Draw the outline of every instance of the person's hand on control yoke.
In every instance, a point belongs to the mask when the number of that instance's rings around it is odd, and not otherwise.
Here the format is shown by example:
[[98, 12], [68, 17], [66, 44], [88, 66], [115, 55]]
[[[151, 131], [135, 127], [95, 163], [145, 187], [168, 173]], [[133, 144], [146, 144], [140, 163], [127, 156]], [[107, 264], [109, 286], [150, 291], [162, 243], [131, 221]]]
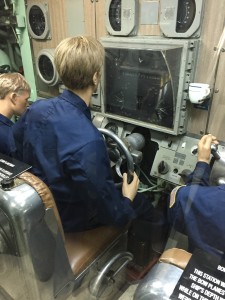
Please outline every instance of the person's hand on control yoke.
[[205, 162], [209, 164], [210, 160], [211, 150], [211, 144], [218, 144], [216, 137], [211, 134], [206, 134], [208, 135], [204, 135], [200, 140], [198, 144], [198, 161], [200, 161]]
[[137, 193], [138, 188], [139, 186], [139, 182], [140, 182], [138, 177], [136, 173], [134, 171], [133, 178], [132, 182], [128, 184], [127, 181], [127, 173], [123, 173], [123, 179], [122, 192], [123, 196], [128, 198], [132, 201], [133, 201]]

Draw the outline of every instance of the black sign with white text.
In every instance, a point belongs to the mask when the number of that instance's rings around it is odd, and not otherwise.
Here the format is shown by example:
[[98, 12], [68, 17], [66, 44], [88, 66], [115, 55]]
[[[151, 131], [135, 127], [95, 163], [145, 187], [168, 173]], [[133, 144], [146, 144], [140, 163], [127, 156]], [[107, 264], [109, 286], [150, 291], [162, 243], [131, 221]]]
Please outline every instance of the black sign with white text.
[[19, 161], [15, 159], [1, 153], [0, 154], [0, 182], [4, 179], [13, 178], [17, 176], [22, 173], [31, 168], [31, 166], [25, 163]]
[[203, 300], [225, 300], [225, 260], [224, 260], [218, 256], [215, 256], [207, 253], [200, 250], [196, 250], [193, 254], [188, 264], [182, 274], [170, 298], [170, 299], [175, 300], [196, 300], [194, 299]]

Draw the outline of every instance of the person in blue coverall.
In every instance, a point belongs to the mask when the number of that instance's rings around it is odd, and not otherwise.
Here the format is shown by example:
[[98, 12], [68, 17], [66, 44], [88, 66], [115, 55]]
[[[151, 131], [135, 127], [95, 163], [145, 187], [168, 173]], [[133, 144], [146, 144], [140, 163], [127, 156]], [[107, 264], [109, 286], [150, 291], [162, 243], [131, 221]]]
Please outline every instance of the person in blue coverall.
[[96, 91], [100, 79], [104, 58], [104, 48], [97, 40], [91, 37], [77, 36], [62, 40], [55, 50], [54, 63], [61, 79], [66, 88], [61, 95], [47, 100], [38, 100], [30, 106], [26, 112], [16, 123], [14, 129], [14, 135], [18, 153], [17, 158], [31, 165], [31, 171], [48, 185], [55, 198], [65, 232], [72, 232], [88, 230], [103, 225], [109, 225], [122, 226], [132, 219], [144, 217], [149, 220], [153, 219], [153, 207], [150, 201], [136, 196], [139, 183], [138, 176], [134, 173], [133, 180], [129, 185], [127, 181], [127, 174], [123, 175], [122, 191], [117, 190], [111, 175], [110, 163], [103, 136], [92, 122], [90, 108], [92, 94]]
[[20, 116], [26, 109], [28, 104], [28, 100], [30, 96], [30, 87], [24, 77], [19, 73], [5, 73], [0, 75], [0, 153], [10, 156], [14, 155], [15, 149], [15, 145], [12, 131], [13, 121], [10, 119], [15, 115]]
[[177, 187], [171, 192], [168, 213], [170, 222], [176, 230], [185, 234], [188, 236], [190, 250], [192, 253], [196, 247], [209, 253], [224, 256], [225, 248], [225, 185], [213, 186], [209, 186], [209, 179], [211, 170], [210, 165], [211, 143], [218, 144], [215, 136], [209, 134], [203, 136], [199, 142], [198, 147], [198, 161], [194, 170], [187, 179], [186, 186]]

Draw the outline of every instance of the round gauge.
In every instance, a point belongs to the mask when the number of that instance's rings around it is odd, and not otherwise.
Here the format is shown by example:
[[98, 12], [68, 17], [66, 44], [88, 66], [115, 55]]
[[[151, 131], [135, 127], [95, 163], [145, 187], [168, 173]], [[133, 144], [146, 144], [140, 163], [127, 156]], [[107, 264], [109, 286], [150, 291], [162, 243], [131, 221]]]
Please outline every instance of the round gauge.
[[44, 80], [48, 81], [52, 80], [52, 79], [54, 75], [54, 70], [53, 65], [49, 57], [45, 55], [43, 55], [39, 57], [39, 60], [38, 67], [42, 76], [44, 79]]
[[48, 14], [47, 5], [46, 5], [38, 3], [36, 4], [29, 4], [27, 8], [27, 9], [28, 29], [31, 36], [32, 37], [36, 39], [41, 39], [50, 38], [50, 31], [48, 19]]
[[54, 49], [42, 49], [38, 54], [36, 61], [36, 68], [39, 76], [43, 82], [51, 86], [52, 86], [56, 85], [59, 81], [59, 77], [54, 64]]
[[44, 33], [46, 25], [45, 18], [43, 11], [41, 10], [39, 6], [35, 5], [30, 9], [29, 18], [29, 22], [31, 27], [33, 31], [37, 36], [41, 36]]
[[163, 34], [167, 37], [177, 37], [187, 38], [192, 36], [195, 37], [199, 37], [200, 33], [201, 17], [203, 13], [203, 6], [204, 0], [160, 0], [160, 20], [159, 24]]
[[139, 5], [137, 0], [105, 0], [105, 11], [106, 19], [105, 17], [106, 28], [109, 34], [112, 35], [124, 36], [131, 35], [136, 35], [137, 33], [138, 17], [138, 5]]

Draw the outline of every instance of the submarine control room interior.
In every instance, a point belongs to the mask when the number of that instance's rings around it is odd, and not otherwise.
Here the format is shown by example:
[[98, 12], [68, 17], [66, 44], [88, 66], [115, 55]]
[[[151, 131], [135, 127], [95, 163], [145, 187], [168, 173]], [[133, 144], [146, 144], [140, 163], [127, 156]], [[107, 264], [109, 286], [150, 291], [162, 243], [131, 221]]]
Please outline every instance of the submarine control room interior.
[[[0, 0], [0, 300], [176, 300], [225, 300], [225, 86], [224, 82], [225, 60], [225, 0]], [[19, 103], [20, 96], [7, 81], [18, 75], [23, 79], [27, 88], [17, 87], [29, 93], [26, 109], [21, 113], [15, 110], [5, 113], [7, 102], [17, 107], [9, 95], [14, 95]], [[99, 64], [100, 68], [89, 74], [94, 82], [82, 87], [87, 71]], [[69, 51], [70, 43], [74, 43], [68, 68], [62, 65]], [[8, 140], [15, 146], [14, 151], [6, 153], [2, 149]]]

